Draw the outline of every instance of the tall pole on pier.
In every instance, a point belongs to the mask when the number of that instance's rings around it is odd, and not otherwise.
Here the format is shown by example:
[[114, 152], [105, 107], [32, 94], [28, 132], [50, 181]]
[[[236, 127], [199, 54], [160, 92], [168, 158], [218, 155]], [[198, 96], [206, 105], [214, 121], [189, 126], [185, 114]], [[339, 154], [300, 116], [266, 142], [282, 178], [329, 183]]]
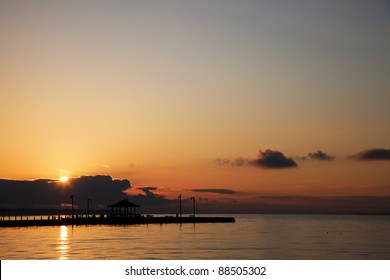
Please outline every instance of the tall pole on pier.
[[72, 208], [72, 219], [74, 219], [74, 198], [73, 193], [70, 197], [72, 201], [72, 206], [71, 204]]
[[179, 200], [179, 217], [182, 218], [182, 198], [181, 194], [178, 196]]
[[193, 216], [195, 219], [195, 197], [191, 197], [191, 198], [193, 201]]
[[92, 200], [88, 198], [87, 201], [87, 217], [89, 217], [89, 202], [92, 201]]

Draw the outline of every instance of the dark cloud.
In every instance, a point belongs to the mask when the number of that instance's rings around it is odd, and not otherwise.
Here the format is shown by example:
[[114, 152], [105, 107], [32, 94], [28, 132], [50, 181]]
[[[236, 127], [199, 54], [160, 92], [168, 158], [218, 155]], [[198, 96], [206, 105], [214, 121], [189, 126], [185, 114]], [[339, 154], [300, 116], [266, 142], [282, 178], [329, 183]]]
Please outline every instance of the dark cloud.
[[268, 149], [265, 151], [261, 151], [260, 149], [259, 153], [258, 158], [250, 162], [251, 165], [268, 169], [272, 169], [291, 168], [297, 167], [297, 165], [293, 159], [292, 158], [288, 158], [282, 153], [278, 151], [275, 151]]
[[136, 189], [141, 190], [146, 194], [150, 193], [152, 191], [157, 190], [157, 187], [140, 187]]
[[235, 194], [236, 192], [232, 190], [226, 189], [193, 189], [190, 191], [197, 192], [204, 192], [209, 193], [226, 194]]
[[140, 212], [145, 213], [177, 213], [178, 211], [179, 199], [169, 199], [162, 195], [154, 193], [159, 188], [151, 186], [146, 187], [141, 187], [136, 189], [142, 190], [144, 194], [130, 195], [129, 194], [128, 199], [132, 202], [141, 205]]
[[327, 154], [326, 153], [319, 150], [317, 152], [311, 153], [308, 154], [308, 158], [315, 160], [326, 161], [331, 161], [335, 159], [335, 157]]
[[[85, 176], [69, 180], [67, 187], [55, 180], [43, 179], [31, 181], [0, 180], [0, 208], [27, 208], [42, 209], [42, 207], [60, 209], [61, 202], [70, 205], [70, 195], [74, 194], [75, 202], [79, 209], [85, 209], [87, 198], [93, 199], [90, 205], [92, 211], [99, 208], [104, 210], [107, 205], [123, 199], [125, 193], [131, 186], [129, 180], [114, 180], [109, 176]], [[312, 213], [390, 213], [390, 196], [301, 196], [295, 195], [287, 196], [266, 195], [258, 196], [253, 194], [243, 197], [242, 195], [237, 197], [229, 196], [219, 199], [196, 198], [196, 213]], [[179, 198], [170, 199], [155, 193], [159, 188], [149, 186], [138, 189], [144, 193], [126, 196], [130, 201], [142, 206], [137, 210], [141, 213], [162, 213], [174, 215], [179, 212]], [[187, 196], [182, 198], [182, 211], [184, 215], [192, 214], [192, 202]], [[216, 191], [223, 194], [228, 189], [194, 189], [194, 191]], [[0, 209], [3, 214], [6, 209]]]
[[348, 158], [360, 161], [366, 161], [385, 160], [390, 160], [390, 149], [378, 148], [374, 148], [372, 149], [368, 149], [360, 152], [354, 155], [349, 156]]
[[[132, 184], [127, 180], [114, 180], [109, 176], [84, 176], [77, 178], [71, 178], [65, 184], [56, 180], [46, 179], [33, 180], [29, 181], [11, 180], [0, 179], [0, 212], [4, 214], [5, 212], [9, 213], [9, 209], [58, 209], [58, 211], [63, 211], [70, 208], [71, 202], [70, 196], [74, 194], [75, 209], [86, 209], [87, 205], [87, 199], [92, 199], [90, 206], [91, 211], [99, 209], [105, 210], [107, 205], [114, 203], [126, 197], [132, 202], [142, 206], [137, 210], [141, 213], [167, 213], [174, 214], [179, 212], [179, 198], [169, 199], [163, 195], [154, 193], [159, 190], [157, 187], [151, 186], [136, 188], [143, 192], [142, 194], [132, 195], [128, 195], [126, 191], [130, 189]], [[214, 205], [217, 201], [197, 199], [197, 204], [198, 210], [204, 213], [208, 211], [207, 205], [210, 204]], [[184, 197], [182, 203], [183, 213], [192, 213], [192, 202]]]
[[264, 151], [259, 150], [259, 154], [257, 159], [250, 159], [239, 157], [233, 160], [227, 159], [216, 159], [215, 161], [218, 165], [225, 166], [227, 165], [240, 167], [245, 166], [254, 166], [269, 169], [275, 169], [288, 168], [297, 167], [296, 162], [292, 158], [288, 158], [284, 156], [284, 154], [278, 151], [275, 151], [268, 149]]
[[55, 180], [43, 179], [29, 181], [11, 180], [0, 180], [0, 207], [17, 208], [57, 208], [62, 205], [66, 205], [70, 203], [70, 196], [74, 194], [74, 202], [77, 208], [86, 208], [87, 199], [92, 199], [90, 206], [95, 207], [98, 205], [107, 205], [121, 199], [126, 195], [122, 192], [130, 188], [132, 184], [127, 180], [114, 180], [109, 176], [98, 175], [96, 176], [84, 176], [77, 178], [70, 178], [66, 184]]

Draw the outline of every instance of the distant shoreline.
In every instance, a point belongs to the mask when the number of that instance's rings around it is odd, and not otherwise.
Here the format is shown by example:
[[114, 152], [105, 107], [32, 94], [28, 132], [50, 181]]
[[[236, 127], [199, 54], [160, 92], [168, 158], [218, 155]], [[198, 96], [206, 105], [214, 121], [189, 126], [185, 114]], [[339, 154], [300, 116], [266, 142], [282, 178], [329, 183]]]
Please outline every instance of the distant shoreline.
[[[0, 216], [37, 216], [44, 215], [42, 216], [53, 215], [71, 215], [71, 211], [68, 209], [39, 209], [17, 208], [14, 209], [10, 208], [0, 208]], [[285, 212], [274, 212], [252, 213], [236, 213], [232, 212], [210, 213], [206, 213], [200, 212], [197, 214], [206, 215], [269, 215], [362, 215], [381, 216], [385, 216], [390, 215], [390, 213], [371, 213], [357, 212], [353, 213], [343, 212], [318, 212], [314, 213], [304, 212], [289, 213]], [[176, 215], [176, 213], [166, 212], [151, 212], [149, 213], [143, 213], [141, 214], [166, 215]], [[88, 211], [85, 209], [75, 209], [73, 214], [80, 215], [85, 215]], [[106, 214], [109, 212], [106, 210], [90, 210], [90, 214]], [[183, 215], [190, 215], [193, 213], [183, 213]]]

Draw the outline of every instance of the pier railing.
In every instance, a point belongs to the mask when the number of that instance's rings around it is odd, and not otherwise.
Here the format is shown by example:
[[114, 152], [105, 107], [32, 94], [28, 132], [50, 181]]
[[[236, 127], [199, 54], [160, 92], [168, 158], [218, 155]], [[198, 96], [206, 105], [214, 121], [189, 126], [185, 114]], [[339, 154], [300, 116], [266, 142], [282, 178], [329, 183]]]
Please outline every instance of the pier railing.
[[123, 216], [117, 215], [101, 214], [99, 215], [73, 215], [60, 215], [38, 216], [2, 216], [0, 219], [0, 227], [15, 227], [38, 226], [47, 226], [70, 225], [96, 225], [100, 224], [115, 225], [140, 224], [153, 224], [160, 223], [158, 224], [171, 223], [218, 223], [235, 222], [234, 217], [196, 217], [192, 216], [186, 217], [175, 217], [173, 216], [157, 217], [150, 215], [143, 215], [139, 214]]

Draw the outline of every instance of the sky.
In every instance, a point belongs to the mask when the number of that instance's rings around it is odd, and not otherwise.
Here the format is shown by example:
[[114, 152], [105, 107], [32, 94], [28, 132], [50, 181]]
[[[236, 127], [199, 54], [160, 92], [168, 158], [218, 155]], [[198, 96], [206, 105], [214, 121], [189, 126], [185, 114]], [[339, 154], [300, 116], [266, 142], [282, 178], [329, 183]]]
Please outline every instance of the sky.
[[[44, 179], [36, 190], [37, 194], [63, 176], [71, 177], [67, 186], [86, 176], [107, 175], [110, 180], [128, 180], [130, 187], [119, 190], [118, 197], [128, 194], [132, 198], [154, 198], [174, 202], [180, 193], [185, 197], [197, 197], [207, 211], [295, 211], [317, 211], [390, 212], [390, 5], [388, 1], [339, 0], [245, 1], [216, 0], [210, 1], [11, 1], [1, 0], [0, 6], [0, 178], [3, 206], [14, 200], [11, 182], [17, 183]], [[68, 203], [65, 198], [54, 192], [56, 205]], [[323, 202], [323, 209], [313, 209]], [[53, 205], [48, 201], [42, 201], [43, 205]]]

